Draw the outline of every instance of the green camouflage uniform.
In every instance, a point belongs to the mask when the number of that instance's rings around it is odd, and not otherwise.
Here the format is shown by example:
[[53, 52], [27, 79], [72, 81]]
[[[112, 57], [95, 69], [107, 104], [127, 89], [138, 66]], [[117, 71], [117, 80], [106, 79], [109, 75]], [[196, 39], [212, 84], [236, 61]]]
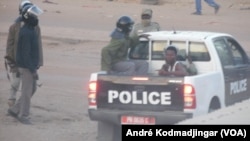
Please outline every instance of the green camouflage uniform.
[[141, 23], [138, 23], [134, 25], [133, 29], [130, 34], [130, 36], [131, 36], [133, 40], [138, 41], [139, 35], [146, 32], [157, 31], [161, 30], [160, 25], [156, 22], [152, 22], [151, 20], [152, 18], [152, 10], [150, 9], [145, 9], [143, 10], [141, 15], [149, 15], [151, 18], [149, 19], [141, 19]]
[[112, 38], [109, 44], [102, 49], [101, 70], [105, 71], [109, 71], [112, 70], [112, 66], [116, 63], [121, 61], [125, 61], [127, 57], [127, 53], [129, 48], [131, 47], [131, 43], [132, 43], [129, 37], [125, 38], [117, 39], [116, 38]]

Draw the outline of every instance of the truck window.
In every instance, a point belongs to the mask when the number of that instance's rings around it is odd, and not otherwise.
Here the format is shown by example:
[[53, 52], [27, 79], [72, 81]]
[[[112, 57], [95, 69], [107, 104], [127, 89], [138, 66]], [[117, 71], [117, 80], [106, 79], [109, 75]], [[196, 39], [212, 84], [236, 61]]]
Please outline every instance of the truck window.
[[[163, 52], [164, 48], [168, 46], [167, 41], [154, 41], [152, 44], [152, 60], [163, 60], [165, 59], [164, 54]], [[185, 61], [186, 57], [186, 43], [182, 41], [170, 41], [170, 45], [173, 45], [178, 49], [177, 60], [181, 61]]]
[[192, 59], [192, 61], [210, 61], [210, 56], [206, 46], [204, 43], [196, 42], [189, 42], [189, 54]]
[[232, 52], [233, 60], [233, 61], [235, 65], [239, 65], [246, 64], [247, 62], [247, 58], [243, 50], [239, 44], [233, 39], [231, 38], [227, 38], [226, 41], [228, 45], [229, 50]]
[[227, 46], [227, 44], [224, 39], [225, 38], [220, 38], [213, 41], [217, 52], [222, 64], [222, 66], [229, 66], [234, 64], [231, 56], [232, 56], [230, 51]]
[[152, 44], [152, 55], [151, 59], [154, 60], [164, 60], [164, 56], [163, 52], [165, 47], [167, 46], [167, 41], [153, 41]]

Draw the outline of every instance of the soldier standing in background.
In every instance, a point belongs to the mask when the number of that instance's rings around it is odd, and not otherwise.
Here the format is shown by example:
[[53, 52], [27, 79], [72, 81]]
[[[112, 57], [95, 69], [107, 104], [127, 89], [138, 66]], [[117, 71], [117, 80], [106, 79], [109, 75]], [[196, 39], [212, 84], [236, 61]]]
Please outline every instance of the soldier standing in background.
[[157, 22], [153, 22], [152, 19], [153, 13], [152, 9], [143, 9], [141, 15], [141, 22], [134, 25], [133, 29], [130, 34], [130, 35], [133, 40], [138, 42], [139, 36], [143, 33], [153, 31], [159, 31], [161, 30], [160, 26]]
[[153, 22], [152, 19], [153, 12], [152, 9], [143, 9], [141, 15], [141, 22], [134, 25], [133, 29], [130, 34], [130, 36], [133, 41], [135, 45], [136, 46], [132, 47], [134, 53], [132, 54], [133, 58], [139, 58], [144, 55], [142, 53], [143, 51], [145, 55], [146, 54], [148, 53], [148, 47], [142, 46], [139, 43], [139, 37], [143, 37], [148, 38], [146, 34], [142, 35], [144, 33], [154, 31], [159, 31], [161, 30], [160, 26], [157, 22]]

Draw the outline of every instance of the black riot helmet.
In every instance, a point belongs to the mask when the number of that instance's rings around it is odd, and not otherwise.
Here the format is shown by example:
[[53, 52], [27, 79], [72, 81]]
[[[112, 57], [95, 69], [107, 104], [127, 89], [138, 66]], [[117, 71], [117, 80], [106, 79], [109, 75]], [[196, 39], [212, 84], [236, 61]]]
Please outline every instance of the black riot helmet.
[[22, 8], [22, 10], [21, 14], [23, 19], [29, 19], [31, 17], [35, 17], [36, 18], [44, 12], [37, 6], [32, 4], [33, 5], [27, 5]]
[[34, 5], [27, 5], [23, 7], [22, 10], [21, 14], [22, 18], [22, 20], [26, 23], [31, 25], [32, 26], [36, 26], [38, 23], [38, 16], [42, 14], [43, 12], [38, 6]]
[[21, 15], [22, 14], [22, 10], [25, 6], [29, 5], [33, 5], [33, 3], [28, 0], [23, 0], [19, 5], [19, 14]]
[[134, 22], [130, 17], [126, 16], [123, 16], [119, 18], [116, 24], [118, 30], [119, 30], [124, 33], [128, 33], [132, 30], [134, 23]]

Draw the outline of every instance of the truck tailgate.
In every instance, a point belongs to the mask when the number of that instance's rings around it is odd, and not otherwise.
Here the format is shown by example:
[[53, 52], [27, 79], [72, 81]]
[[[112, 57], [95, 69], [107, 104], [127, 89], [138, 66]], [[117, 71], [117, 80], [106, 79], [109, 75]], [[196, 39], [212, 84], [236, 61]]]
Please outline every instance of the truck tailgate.
[[110, 109], [128, 110], [143, 111], [161, 111], [170, 110], [179, 111], [183, 111], [184, 104], [183, 95], [183, 77], [161, 77], [157, 76], [143, 77], [123, 76], [103, 75], [99, 75], [98, 78], [97, 88], [98, 86], [97, 95], [97, 108]]

